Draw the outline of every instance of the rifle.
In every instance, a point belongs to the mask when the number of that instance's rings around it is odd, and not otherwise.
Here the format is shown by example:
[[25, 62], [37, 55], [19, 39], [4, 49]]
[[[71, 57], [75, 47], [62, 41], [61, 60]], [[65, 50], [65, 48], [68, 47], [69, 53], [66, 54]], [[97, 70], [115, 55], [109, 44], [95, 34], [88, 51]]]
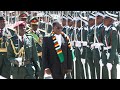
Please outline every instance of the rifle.
[[[96, 34], [96, 23], [97, 25], [96, 20], [96, 14], [95, 16], [95, 23], [94, 36], [94, 45], [96, 42], [96, 37], [97, 39]], [[97, 80], [97, 72], [95, 67], [95, 74]], [[94, 46], [94, 48], [95, 48], [95, 47]]]
[[[83, 50], [83, 28], [82, 21], [83, 23], [82, 18], [81, 16], [81, 51], [80, 49], [81, 53], [81, 57], [82, 56]], [[85, 66], [86, 60], [81, 58], [81, 63], [82, 61], [84, 71], [85, 79], [87, 79], [86, 76], [86, 71]], [[82, 17], [82, 13], [81, 11], [81, 15]]]
[[46, 11], [45, 23], [45, 28], [46, 32], [45, 35], [47, 35], [48, 29], [48, 24], [47, 19], [48, 21], [47, 17], [48, 19], [47, 13], [48, 15], [48, 11]]
[[[75, 19], [75, 23], [74, 34], [74, 42], [73, 40], [74, 44], [74, 48], [75, 47], [76, 39], [76, 33], [77, 25], [77, 21]], [[74, 79], [76, 79], [76, 60], [74, 60]], [[74, 17], [77, 17], [77, 13], [75, 11], [74, 13]]]
[[[67, 18], [66, 22], [66, 26], [68, 26], [68, 18]], [[68, 36], [68, 28], [66, 28], [66, 33]], [[66, 16], [68, 17], [69, 13], [68, 15], [68, 10]]]

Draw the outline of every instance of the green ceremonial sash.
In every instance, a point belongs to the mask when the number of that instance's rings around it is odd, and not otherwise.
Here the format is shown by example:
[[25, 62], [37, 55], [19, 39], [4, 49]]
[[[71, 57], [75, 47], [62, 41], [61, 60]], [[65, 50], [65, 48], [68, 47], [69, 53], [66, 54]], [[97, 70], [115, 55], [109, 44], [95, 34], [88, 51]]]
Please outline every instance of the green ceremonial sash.
[[63, 53], [59, 53], [61, 54], [58, 54], [58, 56], [60, 60], [61, 63], [64, 62], [64, 58]]
[[38, 44], [39, 42], [39, 38], [35, 33], [31, 32], [30, 33], [33, 37]]
[[[54, 37], [54, 32], [52, 32], [52, 37], [54, 45], [56, 51], [58, 56], [61, 63], [64, 62], [64, 56], [61, 48], [58, 43], [58, 40], [57, 42], [55, 35]], [[72, 50], [71, 54], [72, 52], [72, 59], [73, 61], [77, 59], [76, 58], [74, 54], [74, 50], [73, 50], [69, 41], [69, 38], [63, 33], [61, 33], [63, 37], [66, 37], [63, 39], [67, 39], [68, 43], [68, 46], [70, 50]]]

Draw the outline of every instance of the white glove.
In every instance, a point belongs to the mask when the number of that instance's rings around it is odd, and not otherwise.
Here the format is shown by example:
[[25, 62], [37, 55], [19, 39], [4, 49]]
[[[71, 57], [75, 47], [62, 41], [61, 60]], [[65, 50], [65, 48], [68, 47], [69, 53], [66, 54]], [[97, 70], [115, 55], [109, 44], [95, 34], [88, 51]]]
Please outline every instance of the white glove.
[[110, 53], [106, 53], [107, 55], [107, 59], [109, 59], [110, 55]]
[[84, 65], [85, 63], [85, 59], [81, 59], [81, 61]]
[[104, 63], [103, 65], [102, 60], [99, 61], [99, 62], [101, 66], [104, 66]]
[[91, 48], [95, 48], [93, 47], [97, 48], [101, 48], [102, 45], [103, 47], [103, 43], [93, 43], [91, 46]]
[[111, 70], [112, 68], [112, 64], [111, 63], [107, 63], [108, 70]]
[[19, 57], [17, 59], [16, 57], [16, 62], [18, 62], [18, 63], [19, 68], [22, 64], [22, 59], [23, 58]]
[[92, 44], [91, 45], [91, 49], [94, 49], [95, 43], [94, 43]]

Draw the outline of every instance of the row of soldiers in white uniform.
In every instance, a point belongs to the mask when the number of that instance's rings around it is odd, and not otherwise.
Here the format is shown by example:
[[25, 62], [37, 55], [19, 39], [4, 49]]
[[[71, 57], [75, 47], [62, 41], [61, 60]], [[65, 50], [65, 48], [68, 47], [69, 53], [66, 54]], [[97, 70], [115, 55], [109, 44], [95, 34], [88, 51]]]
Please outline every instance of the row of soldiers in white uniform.
[[[106, 11], [107, 12], [104, 12], [100, 11], [102, 12], [93, 13], [89, 13], [89, 14], [88, 18], [83, 17], [80, 15], [76, 18], [77, 17], [73, 18], [70, 15], [68, 18], [64, 16], [62, 20], [63, 27], [63, 31], [68, 35], [71, 41], [71, 43], [74, 49], [75, 57], [76, 55], [76, 60], [74, 65], [73, 70], [71, 77], [73, 78], [80, 79], [116, 79], [117, 77], [117, 64], [119, 64], [120, 44], [120, 39], [119, 24], [116, 25], [115, 23], [120, 22], [116, 21], [119, 15], [112, 14]], [[66, 22], [67, 20], [67, 24], [66, 26]]]

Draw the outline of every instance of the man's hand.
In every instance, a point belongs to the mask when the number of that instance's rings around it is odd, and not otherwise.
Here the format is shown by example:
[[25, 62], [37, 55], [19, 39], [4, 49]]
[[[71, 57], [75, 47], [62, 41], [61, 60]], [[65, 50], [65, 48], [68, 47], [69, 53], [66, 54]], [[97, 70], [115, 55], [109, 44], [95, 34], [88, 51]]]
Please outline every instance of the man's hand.
[[105, 66], [104, 65], [101, 59], [100, 60], [99, 62], [101, 66]]
[[111, 70], [112, 68], [112, 64], [111, 63], [107, 63], [108, 70]]
[[51, 70], [48, 68], [47, 68], [44, 70], [45, 74], [51, 74]]

